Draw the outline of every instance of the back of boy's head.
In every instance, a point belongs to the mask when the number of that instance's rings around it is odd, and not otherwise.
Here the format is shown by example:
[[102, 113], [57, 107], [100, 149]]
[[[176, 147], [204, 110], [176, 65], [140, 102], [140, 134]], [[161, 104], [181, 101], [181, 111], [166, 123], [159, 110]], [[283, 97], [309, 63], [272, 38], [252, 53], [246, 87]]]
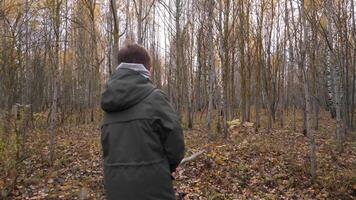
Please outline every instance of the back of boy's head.
[[128, 43], [130, 42], [126, 43], [124, 47], [120, 49], [117, 56], [119, 65], [121, 63], [135, 63], [144, 65], [147, 70], [150, 70], [151, 66], [151, 58], [147, 50], [142, 46], [138, 44], [134, 43]]

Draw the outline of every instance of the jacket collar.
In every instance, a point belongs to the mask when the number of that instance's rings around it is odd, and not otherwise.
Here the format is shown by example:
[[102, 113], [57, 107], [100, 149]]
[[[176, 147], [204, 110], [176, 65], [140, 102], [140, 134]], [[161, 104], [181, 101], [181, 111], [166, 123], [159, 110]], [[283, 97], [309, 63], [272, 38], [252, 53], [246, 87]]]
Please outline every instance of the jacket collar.
[[116, 69], [116, 70], [123, 69], [127, 69], [139, 72], [141, 75], [148, 79], [150, 79], [150, 71], [147, 70], [144, 66], [144, 65], [136, 63], [126, 63], [122, 62], [124, 63], [119, 64]]

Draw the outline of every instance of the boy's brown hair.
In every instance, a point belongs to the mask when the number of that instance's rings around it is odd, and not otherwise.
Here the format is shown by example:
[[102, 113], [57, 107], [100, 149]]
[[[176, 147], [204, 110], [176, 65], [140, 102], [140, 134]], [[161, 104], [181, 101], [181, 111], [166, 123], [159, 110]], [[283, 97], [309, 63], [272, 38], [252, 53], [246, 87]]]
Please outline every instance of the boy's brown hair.
[[127, 63], [134, 63], [143, 64], [147, 70], [150, 70], [151, 66], [151, 58], [148, 52], [143, 46], [136, 44], [126, 44], [125, 47], [121, 48], [118, 53], [118, 62], [119, 64], [124, 62]]

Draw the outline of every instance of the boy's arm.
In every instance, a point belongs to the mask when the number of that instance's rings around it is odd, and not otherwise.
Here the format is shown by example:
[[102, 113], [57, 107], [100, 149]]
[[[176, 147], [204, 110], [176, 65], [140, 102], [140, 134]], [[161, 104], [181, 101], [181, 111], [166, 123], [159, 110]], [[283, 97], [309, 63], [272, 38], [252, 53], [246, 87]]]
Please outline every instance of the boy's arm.
[[170, 172], [174, 172], [184, 157], [184, 140], [182, 130], [180, 126], [181, 125], [177, 126], [176, 125], [176, 129], [169, 133], [165, 142], [164, 141], [164, 146], [166, 153], [170, 166]]
[[171, 172], [174, 172], [184, 157], [184, 151], [185, 147], [183, 133], [178, 116], [174, 110], [163, 92], [158, 91], [159, 94], [157, 107], [158, 113], [156, 121], [159, 127], [159, 133], [160, 133], [164, 149], [169, 162]]

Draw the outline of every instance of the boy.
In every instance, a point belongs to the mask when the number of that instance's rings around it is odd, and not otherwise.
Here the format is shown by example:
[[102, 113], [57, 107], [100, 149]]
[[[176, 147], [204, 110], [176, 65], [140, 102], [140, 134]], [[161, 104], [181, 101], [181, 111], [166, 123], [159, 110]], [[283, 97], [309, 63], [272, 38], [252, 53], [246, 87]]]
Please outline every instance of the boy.
[[161, 90], [156, 89], [150, 80], [151, 59], [146, 49], [139, 45], [135, 44], [130, 44], [120, 50], [118, 54], [118, 61], [119, 65], [107, 83], [107, 87], [102, 94], [101, 107], [105, 111], [101, 129], [101, 141], [103, 150], [104, 164], [104, 180], [106, 195], [109, 200], [166, 200], [175, 199], [171, 175], [176, 169], [183, 158], [184, 154], [184, 140], [181, 126], [177, 115], [173, 109], [166, 96]]

